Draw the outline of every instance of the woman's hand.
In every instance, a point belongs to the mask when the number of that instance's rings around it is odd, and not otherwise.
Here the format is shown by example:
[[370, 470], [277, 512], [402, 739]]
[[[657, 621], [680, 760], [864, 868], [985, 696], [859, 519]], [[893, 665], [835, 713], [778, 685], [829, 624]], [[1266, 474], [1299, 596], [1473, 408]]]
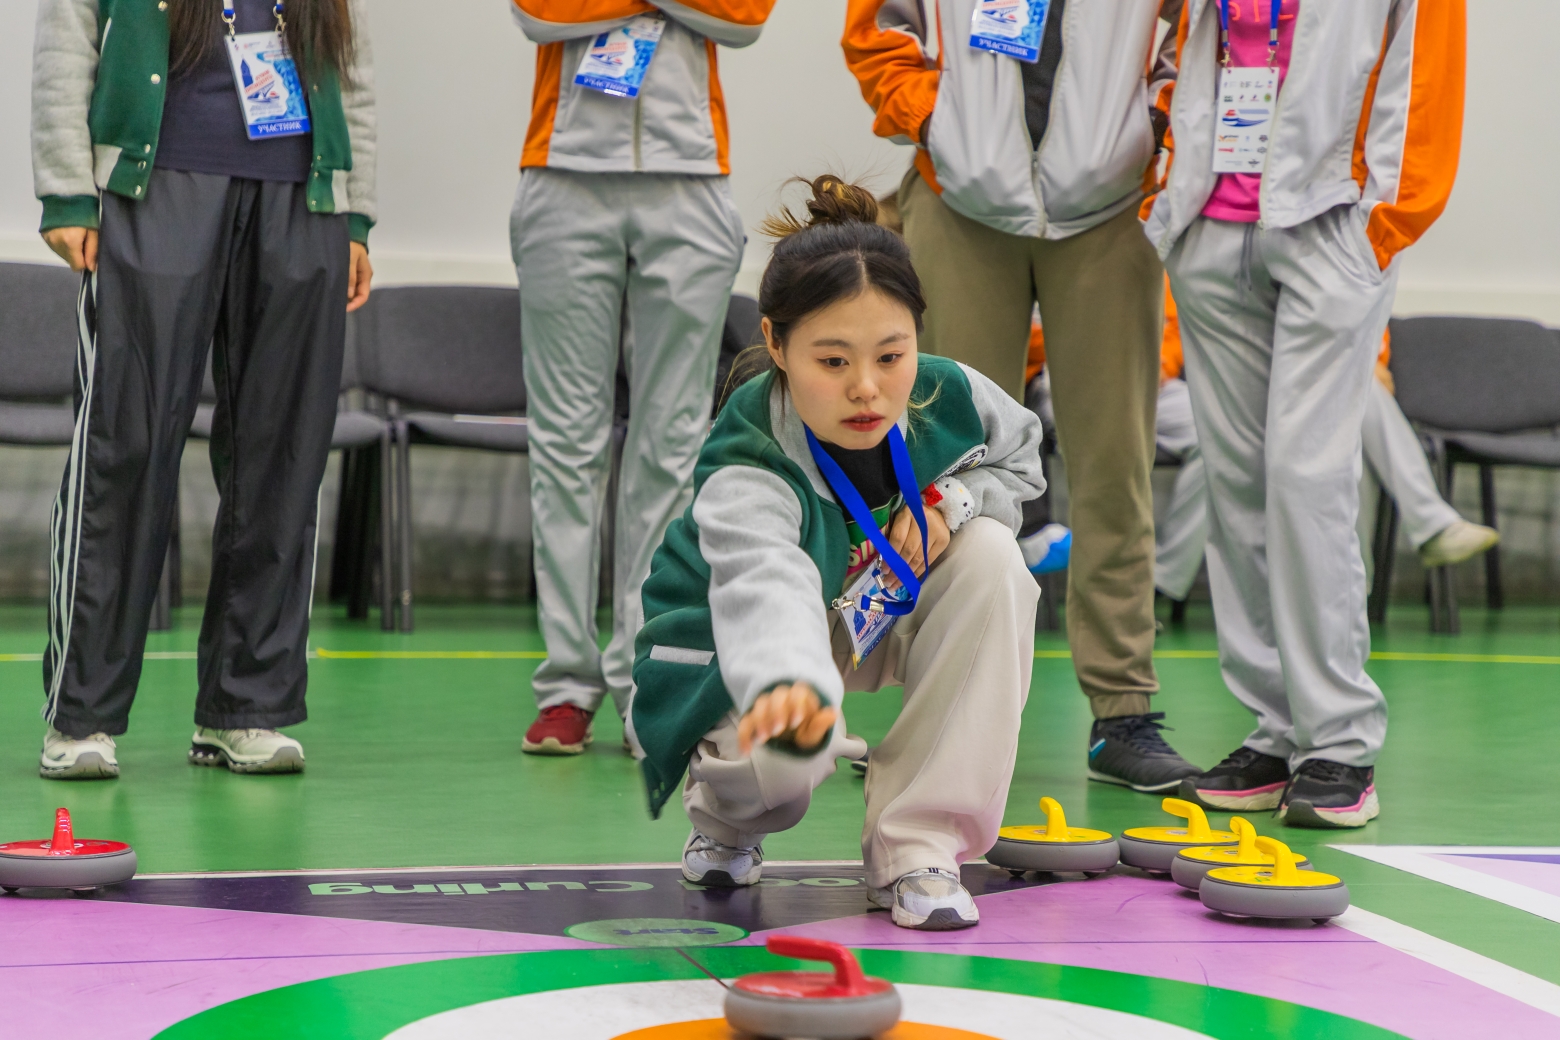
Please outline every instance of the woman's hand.
[[70, 266], [71, 270], [78, 273], [97, 270], [98, 230], [81, 227], [59, 227], [42, 232], [42, 237], [47, 245]]
[[357, 242], [350, 242], [350, 249], [347, 311], [352, 312], [364, 305], [370, 294], [370, 286], [373, 272], [366, 246]]
[[[904, 506], [894, 517], [886, 533], [890, 543], [918, 576], [924, 576], [928, 565], [923, 560], [920, 532], [913, 513], [908, 506]], [[927, 524], [927, 548], [931, 561], [935, 562], [946, 549], [951, 537], [946, 521], [941, 511], [933, 507], [923, 506]], [[883, 585], [890, 590], [900, 587], [900, 581], [885, 565]]]
[[811, 749], [819, 745], [831, 732], [838, 715], [836, 709], [823, 707], [816, 692], [806, 682], [781, 685], [757, 697], [738, 725], [739, 748], [745, 756], [756, 746], [778, 737], [789, 737], [798, 748]]

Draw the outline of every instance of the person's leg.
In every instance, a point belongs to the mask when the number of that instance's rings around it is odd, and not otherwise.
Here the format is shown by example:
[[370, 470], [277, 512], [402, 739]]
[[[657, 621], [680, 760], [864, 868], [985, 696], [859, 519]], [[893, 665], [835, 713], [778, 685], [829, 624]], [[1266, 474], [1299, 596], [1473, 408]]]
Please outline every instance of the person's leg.
[[213, 374], [217, 395], [210, 448], [211, 466], [220, 498], [213, 534], [211, 576], [199, 646], [200, 693], [195, 714], [196, 725], [217, 729], [274, 729], [304, 721], [309, 622], [315, 578], [318, 497], [333, 435], [344, 346], [349, 244], [346, 216], [310, 213], [303, 184], [234, 181], [238, 198], [223, 303], [214, 341]]
[[1252, 252], [1256, 226], [1200, 219], [1188, 230], [1167, 261], [1180, 319], [1190, 391], [1208, 495], [1208, 573], [1217, 627], [1222, 675], [1229, 689], [1257, 718], [1257, 729], [1245, 739], [1245, 746], [1264, 755], [1287, 760], [1295, 747], [1268, 589], [1267, 536], [1268, 488], [1264, 453], [1272, 331], [1278, 290]]
[[1030, 270], [1030, 240], [997, 231], [952, 211], [913, 168], [899, 191], [905, 236], [928, 305], [918, 346], [922, 351], [948, 357], [974, 368], [998, 384], [1020, 402], [1024, 400], [1024, 376], [1033, 303]]
[[1372, 376], [1367, 393], [1362, 430], [1364, 456], [1367, 464], [1398, 505], [1406, 535], [1417, 549], [1461, 518], [1441, 495], [1420, 441], [1391, 393]]
[[866, 785], [867, 808], [862, 843], [868, 885], [883, 889], [914, 869], [935, 868], [957, 875], [964, 860], [982, 854], [995, 843], [1011, 781], [1021, 717], [1030, 688], [1034, 623], [1039, 590], [1026, 568], [1011, 530], [991, 518], [977, 517], [961, 527], [924, 583], [915, 611], [898, 622], [883, 644], [863, 665], [872, 667], [866, 677], [846, 676], [847, 689], [903, 682], [904, 706], [883, 741], [872, 750]]
[[740, 265], [744, 238], [740, 214], [731, 200], [726, 178], [643, 175], [634, 179], [630, 209], [627, 366], [630, 386], [629, 418], [619, 474], [615, 531], [614, 628], [602, 662], [606, 683], [620, 716], [627, 711], [635, 637], [641, 622], [640, 590], [668, 524], [689, 505], [693, 469], [709, 426], [719, 348], [732, 284]]
[[1177, 472], [1164, 521], [1156, 529], [1155, 583], [1158, 589], [1175, 600], [1184, 600], [1192, 587], [1202, 563], [1207, 539], [1207, 495], [1203, 461], [1198, 448], [1189, 392], [1184, 379], [1173, 379], [1165, 383], [1159, 393], [1156, 426], [1156, 443], [1159, 449], [1179, 458], [1181, 465]]
[[1386, 731], [1387, 711], [1383, 694], [1364, 669], [1369, 650], [1364, 567], [1355, 530], [1361, 460], [1361, 433], [1372, 364], [1390, 313], [1397, 270], [1379, 271], [1350, 207], [1338, 207], [1294, 229], [1268, 231], [1262, 238], [1262, 252], [1275, 281], [1282, 286], [1277, 305], [1265, 442], [1267, 561], [1273, 623], [1294, 730], [1291, 769], [1308, 759], [1321, 759], [1361, 768], [1372, 766]]
[[536, 168], [523, 171], [511, 221], [512, 248], [520, 285], [522, 350], [528, 402], [529, 453], [539, 622], [549, 656], [533, 675], [532, 686], [540, 709], [568, 703], [594, 713], [606, 692], [595, 618], [598, 599], [600, 526], [608, 472], [613, 389], [621, 330], [621, 307], [627, 268], [625, 229], [629, 216], [625, 202], [630, 175], [580, 173]]
[[49, 640], [44, 657], [45, 719], [70, 737], [124, 734], [139, 678], [150, 613], [166, 554], [182, 450], [199, 396], [206, 353], [217, 319], [233, 205], [228, 178], [154, 170], [144, 201], [130, 201], [105, 192], [102, 208], [98, 272], [86, 279], [81, 303], [77, 371], [77, 419], [71, 452], [53, 514]]
[[1154, 532], [1151, 483], [1163, 316], [1163, 269], [1133, 212], [1127, 212], [1087, 232], [1059, 241], [1033, 241], [1034, 284], [1045, 332], [1059, 447], [1066, 466], [1070, 526], [1074, 533], [1069, 569], [1066, 620], [1075, 671], [1097, 719], [1148, 713], [1149, 697], [1159, 689], [1151, 657], [1153, 646]]

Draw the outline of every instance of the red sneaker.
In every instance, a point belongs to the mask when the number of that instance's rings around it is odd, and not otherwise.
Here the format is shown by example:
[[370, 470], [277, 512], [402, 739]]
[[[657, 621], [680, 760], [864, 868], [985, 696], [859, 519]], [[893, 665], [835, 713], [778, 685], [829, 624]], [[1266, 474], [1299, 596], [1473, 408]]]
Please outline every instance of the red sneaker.
[[594, 712], [588, 712], [574, 704], [561, 704], [544, 709], [526, 732], [522, 744], [522, 752], [549, 755], [567, 755], [580, 754], [593, 739], [591, 724]]

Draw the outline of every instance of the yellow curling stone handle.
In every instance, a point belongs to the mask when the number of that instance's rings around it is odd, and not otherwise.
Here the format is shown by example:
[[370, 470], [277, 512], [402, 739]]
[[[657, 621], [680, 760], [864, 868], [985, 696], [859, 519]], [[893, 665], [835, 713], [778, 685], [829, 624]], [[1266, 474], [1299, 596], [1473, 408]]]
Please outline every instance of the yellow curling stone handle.
[[1197, 841], [1213, 841], [1214, 834], [1209, 826], [1205, 812], [1201, 807], [1189, 801], [1167, 797], [1162, 801], [1162, 809], [1168, 814], [1184, 818], [1188, 821], [1187, 839]]
[[1207, 878], [1247, 885], [1297, 888], [1334, 886], [1342, 882], [1338, 877], [1319, 871], [1297, 869], [1300, 858], [1283, 843], [1270, 837], [1257, 836], [1254, 843], [1257, 850], [1273, 860], [1272, 866], [1236, 866], [1217, 868], [1209, 872]]
[[1057, 800], [1047, 796], [1040, 799], [1039, 805], [1046, 818], [1045, 826], [1024, 825], [1000, 828], [999, 837], [1017, 841], [1072, 842], [1099, 842], [1111, 840], [1112, 835], [1107, 832], [1083, 828], [1072, 828], [1068, 826], [1063, 808]]

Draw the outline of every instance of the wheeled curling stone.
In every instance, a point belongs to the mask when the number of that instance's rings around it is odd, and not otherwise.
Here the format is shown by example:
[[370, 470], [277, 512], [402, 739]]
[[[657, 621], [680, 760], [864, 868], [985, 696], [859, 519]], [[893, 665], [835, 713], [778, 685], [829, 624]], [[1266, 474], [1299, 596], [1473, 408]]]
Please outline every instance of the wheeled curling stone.
[[1068, 827], [1062, 807], [1054, 798], [1043, 797], [1039, 804], [1047, 819], [1045, 826], [1013, 826], [1001, 828], [997, 842], [985, 856], [989, 863], [1007, 869], [1016, 876], [1028, 871], [1102, 873], [1114, 867], [1119, 860], [1119, 849], [1115, 838], [1106, 831]]
[[[1232, 817], [1229, 828], [1240, 838], [1237, 846], [1205, 846], [1180, 849], [1172, 862], [1171, 878], [1182, 887], [1195, 892], [1199, 890], [1203, 878], [1208, 871], [1217, 867], [1238, 866], [1268, 867], [1274, 864], [1273, 856], [1258, 850], [1255, 843], [1257, 837], [1254, 827], [1242, 817]], [[1302, 859], [1299, 864], [1301, 869], [1309, 869], [1310, 862]]]
[[1199, 846], [1232, 846], [1237, 844], [1237, 835], [1231, 832], [1211, 829], [1202, 808], [1191, 802], [1176, 798], [1165, 798], [1161, 805], [1166, 813], [1188, 820], [1185, 827], [1142, 827], [1125, 830], [1118, 840], [1121, 861], [1127, 865], [1154, 872], [1169, 873], [1176, 855], [1181, 849]]
[[126, 843], [94, 839], [74, 838], [69, 810], [60, 807], [57, 811], [54, 835], [49, 839], [14, 842], [0, 845], [0, 888], [9, 893], [19, 888], [38, 888], [88, 890], [129, 880], [136, 872], [136, 854]]
[[1279, 919], [1310, 919], [1322, 923], [1343, 913], [1350, 905], [1348, 889], [1341, 879], [1319, 871], [1298, 869], [1298, 858], [1285, 844], [1269, 837], [1256, 837], [1256, 849], [1273, 857], [1273, 866], [1222, 867], [1209, 870], [1198, 892], [1205, 907], [1227, 915]]
[[896, 1026], [902, 1010], [898, 992], [889, 981], [864, 976], [851, 951], [836, 943], [795, 936], [774, 935], [767, 940], [767, 950], [780, 956], [829, 962], [834, 972], [780, 971], [758, 973], [737, 978], [727, 990], [724, 1007], [726, 1020], [735, 1031], [760, 1037], [807, 1038], [811, 1040], [858, 1040], [886, 1032]]

